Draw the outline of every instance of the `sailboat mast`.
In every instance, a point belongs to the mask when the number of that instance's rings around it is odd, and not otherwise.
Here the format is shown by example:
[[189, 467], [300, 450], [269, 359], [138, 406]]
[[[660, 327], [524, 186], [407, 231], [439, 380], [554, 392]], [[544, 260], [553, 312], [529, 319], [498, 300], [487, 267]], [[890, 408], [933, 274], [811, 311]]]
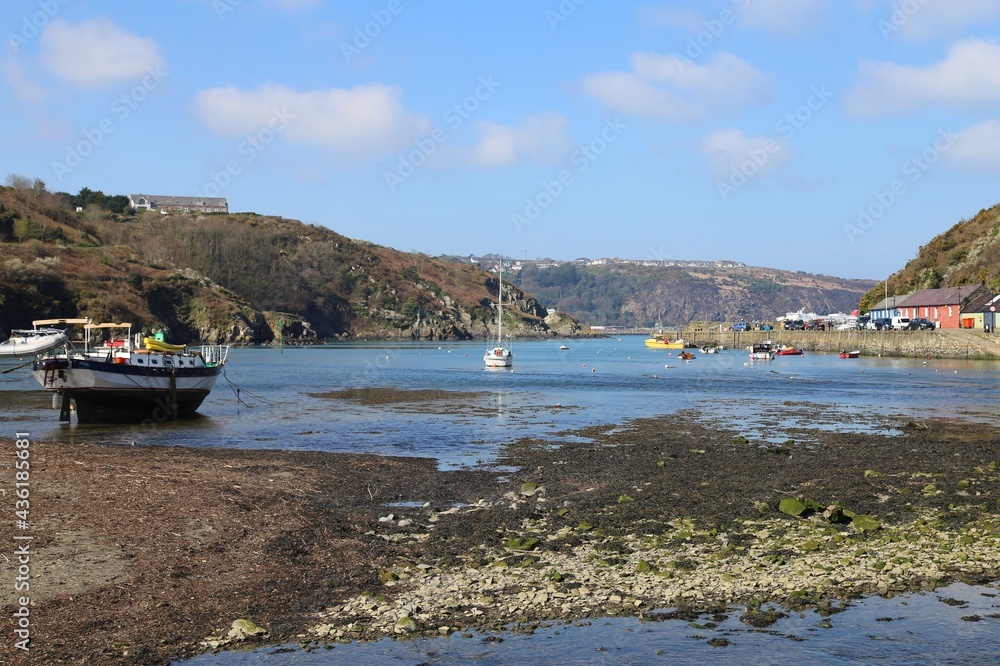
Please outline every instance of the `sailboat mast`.
[[499, 283], [498, 306], [498, 346], [502, 346], [502, 257], [501, 255], [499, 265]]

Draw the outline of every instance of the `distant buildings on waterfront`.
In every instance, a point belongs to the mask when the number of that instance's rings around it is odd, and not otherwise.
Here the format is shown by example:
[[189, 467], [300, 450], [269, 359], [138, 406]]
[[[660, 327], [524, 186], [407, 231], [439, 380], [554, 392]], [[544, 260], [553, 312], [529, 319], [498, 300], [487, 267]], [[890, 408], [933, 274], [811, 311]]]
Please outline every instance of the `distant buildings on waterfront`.
[[[549, 259], [531, 260], [518, 260], [503, 258], [503, 271], [518, 271], [527, 265], [531, 265], [535, 268], [542, 269], [554, 268], [567, 264], [582, 266], [628, 265], [652, 267], [720, 268], [745, 268], [746, 263], [728, 260], [647, 259], [597, 258], [593, 259], [583, 257], [570, 261], [562, 261]], [[473, 264], [480, 265], [485, 269], [494, 272], [498, 271], [501, 258], [495, 255], [488, 255], [480, 256], [470, 255], [468, 261]]]

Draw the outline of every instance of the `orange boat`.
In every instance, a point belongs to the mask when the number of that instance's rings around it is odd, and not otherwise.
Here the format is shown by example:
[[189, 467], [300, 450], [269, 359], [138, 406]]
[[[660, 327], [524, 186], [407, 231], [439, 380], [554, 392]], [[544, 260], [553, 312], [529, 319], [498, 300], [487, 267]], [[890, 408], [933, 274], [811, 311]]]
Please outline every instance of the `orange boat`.
[[844, 359], [853, 358], [859, 358], [860, 354], [860, 350], [849, 351], [843, 350], [839, 353], [839, 357]]

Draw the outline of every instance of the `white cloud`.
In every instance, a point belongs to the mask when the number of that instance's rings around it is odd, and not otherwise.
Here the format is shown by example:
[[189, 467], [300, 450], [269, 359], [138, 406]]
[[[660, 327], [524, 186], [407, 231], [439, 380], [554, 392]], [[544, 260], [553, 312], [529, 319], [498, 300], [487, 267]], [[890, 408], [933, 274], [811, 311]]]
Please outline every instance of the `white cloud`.
[[480, 137], [476, 145], [467, 151], [463, 160], [474, 166], [485, 167], [500, 167], [511, 166], [525, 162], [532, 162], [542, 164], [555, 164], [571, 152], [573, 146], [566, 133], [567, 121], [560, 114], [550, 113], [543, 113], [521, 119], [517, 125], [503, 125], [492, 122], [481, 122], [477, 124]]
[[943, 154], [947, 161], [957, 166], [977, 171], [981, 170], [1000, 171], [1000, 120], [988, 120], [960, 131], [958, 141]]
[[871, 116], [910, 111], [929, 105], [937, 105], [961, 108], [994, 107], [1000, 105], [1000, 46], [977, 40], [968, 40], [956, 44], [950, 49], [946, 59], [926, 67], [862, 61], [859, 66], [861, 81], [847, 95], [847, 108], [856, 115]]
[[908, 39], [919, 40], [931, 38], [943, 35], [950, 36], [957, 33], [967, 26], [980, 24], [1000, 18], [1000, 4], [993, 0], [967, 0], [929, 1], [902, 3], [897, 0], [885, 0], [878, 9], [883, 14], [878, 27], [887, 38], [898, 34]]
[[318, 144], [331, 151], [359, 157], [371, 157], [403, 149], [416, 139], [429, 133], [432, 125], [427, 118], [409, 112], [400, 104], [401, 91], [395, 87], [377, 84], [364, 85], [349, 89], [331, 89], [301, 92], [278, 84], [267, 84], [255, 90], [241, 90], [234, 87], [214, 88], [198, 93], [195, 111], [208, 128], [219, 135], [241, 135], [254, 134], [278, 123], [282, 137], [291, 142]]
[[[828, 0], [742, 0], [736, 2], [734, 12], [739, 16], [738, 20], [758, 29], [783, 35], [799, 35], [822, 24], [828, 9]], [[745, 8], [741, 10], [745, 3]]]
[[607, 106], [626, 114], [662, 121], [675, 122], [691, 121], [703, 116], [737, 112], [743, 108], [765, 101], [769, 94], [769, 78], [738, 57], [725, 52], [718, 53], [702, 65], [675, 55], [637, 52], [631, 57], [632, 71], [599, 73], [586, 76], [582, 83], [584, 91]]
[[132, 79], [142, 76], [147, 69], [163, 66], [156, 41], [124, 31], [108, 18], [99, 18], [72, 25], [61, 19], [57, 19], [47, 26], [41, 37], [41, 60], [58, 77], [81, 88], [96, 88], [123, 79]]
[[[710, 132], [702, 138], [701, 151], [708, 162], [713, 174], [718, 178], [728, 178], [735, 172], [765, 173], [776, 169], [786, 163], [790, 157], [789, 147], [784, 139], [761, 136], [748, 137], [739, 129], [727, 128]], [[744, 166], [750, 164], [749, 169]]]

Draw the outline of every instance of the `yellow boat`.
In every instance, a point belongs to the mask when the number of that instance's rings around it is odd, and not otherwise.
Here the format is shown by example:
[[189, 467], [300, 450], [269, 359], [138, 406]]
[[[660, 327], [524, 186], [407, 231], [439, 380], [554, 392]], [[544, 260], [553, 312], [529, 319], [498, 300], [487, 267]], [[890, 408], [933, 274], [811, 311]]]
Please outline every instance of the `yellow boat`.
[[653, 337], [645, 340], [645, 345], [650, 348], [661, 349], [683, 349], [685, 345], [684, 341], [680, 339], [674, 341]]
[[186, 345], [171, 344], [148, 337], [144, 337], [143, 341], [146, 350], [151, 351], [165, 353], [174, 353], [181, 352], [185, 349]]

